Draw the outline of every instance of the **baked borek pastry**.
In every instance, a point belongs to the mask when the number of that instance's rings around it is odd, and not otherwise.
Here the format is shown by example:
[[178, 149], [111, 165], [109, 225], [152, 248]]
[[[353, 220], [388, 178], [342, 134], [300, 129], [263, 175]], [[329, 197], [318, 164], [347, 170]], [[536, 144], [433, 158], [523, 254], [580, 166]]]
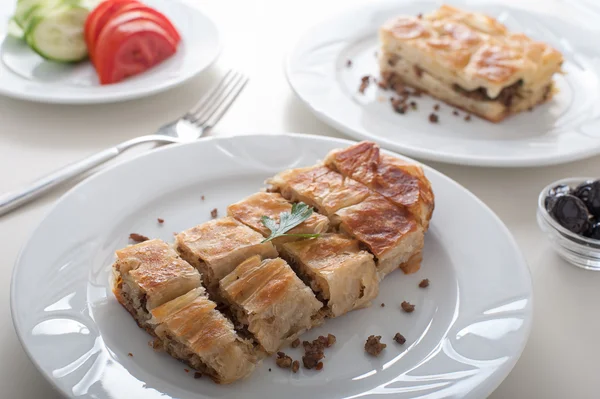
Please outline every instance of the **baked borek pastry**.
[[200, 287], [195, 289], [152, 310], [151, 324], [155, 325], [155, 333], [158, 338], [154, 344], [155, 349], [163, 349], [172, 356], [184, 362], [200, 372], [209, 376], [216, 382], [222, 384], [227, 384], [246, 377], [253, 371], [258, 359], [250, 341], [244, 340], [237, 335], [231, 322], [216, 309], [217, 305], [206, 296], [204, 289]]
[[544, 43], [532, 40], [523, 34], [508, 32], [506, 27], [491, 17], [482, 14], [463, 11], [443, 4], [438, 10], [421, 17], [413, 16], [401, 16], [391, 19], [382, 26], [379, 33], [381, 45], [379, 56], [380, 70], [384, 83], [390, 86], [407, 85], [426, 92], [450, 104], [478, 115], [493, 122], [497, 122], [509, 115], [526, 110], [551, 98], [554, 93], [552, 79], [554, 74], [560, 72], [563, 59], [561, 53]]
[[314, 326], [322, 323], [323, 316], [320, 311], [322, 304], [313, 293], [296, 275], [287, 263], [281, 258], [261, 260], [259, 256], [253, 256], [242, 263], [220, 281], [220, 295], [228, 305], [238, 323], [242, 324], [253, 336], [266, 352], [270, 354], [296, 339], [300, 334]]
[[340, 234], [325, 234], [317, 238], [286, 243], [282, 247], [282, 254], [298, 274], [313, 290], [319, 299], [325, 303], [328, 317], [338, 317], [352, 310], [368, 307], [373, 299], [378, 295], [379, 281], [376, 266], [372, 255], [366, 251], [359, 249], [359, 241]]
[[379, 194], [374, 193], [359, 204], [338, 210], [330, 219], [333, 225], [339, 228], [341, 232], [355, 238], [365, 245], [376, 258], [378, 274], [383, 277], [399, 267], [406, 273], [411, 273], [418, 270], [420, 263], [415, 264], [415, 259], [419, 258], [424, 242], [424, 232], [423, 228], [406, 208], [396, 206]]
[[197, 270], [179, 257], [177, 253], [166, 243], [158, 239], [154, 239], [124, 248], [116, 252], [117, 259], [113, 266], [114, 281], [113, 290], [115, 297], [132, 315], [140, 327], [146, 329], [149, 333], [154, 334], [152, 327], [147, 323], [151, 316], [149, 312], [155, 308], [167, 302], [180, 296], [201, 285], [201, 277]]
[[316, 209], [324, 215], [329, 216], [339, 209], [359, 203], [369, 195], [370, 191], [367, 187], [351, 179], [346, 178], [338, 173], [331, 170], [325, 166], [318, 165], [309, 167], [286, 170], [267, 180], [267, 184], [271, 185], [271, 190], [280, 192], [283, 197], [294, 202], [303, 202]]
[[[284, 198], [278, 193], [259, 192], [248, 197], [243, 200], [231, 205], [227, 209], [228, 215], [251, 228], [260, 233], [266, 238], [272, 233], [261, 221], [261, 216], [267, 216], [279, 224], [281, 212], [291, 212], [292, 204]], [[329, 225], [329, 218], [314, 212], [310, 217], [299, 225], [288, 231], [287, 234], [318, 234], [327, 230]], [[271, 240], [278, 250], [283, 243], [298, 240], [300, 237], [288, 236], [283, 236]]]
[[220, 219], [212, 220], [182, 232], [176, 236], [176, 247], [181, 257], [197, 268], [202, 273], [205, 286], [212, 295], [217, 291], [219, 281], [228, 274], [243, 261], [254, 255], [259, 255], [262, 259], [278, 257], [278, 253], [271, 242], [262, 243], [265, 237], [231, 217], [226, 217]]
[[330, 152], [325, 159], [326, 165], [344, 176], [349, 177], [365, 185], [372, 190], [382, 195], [398, 206], [405, 207], [412, 213], [426, 231], [434, 208], [434, 197], [429, 180], [425, 177], [422, 167], [416, 164], [403, 161], [397, 158], [380, 153], [379, 145], [367, 141], [342, 149], [337, 149]]

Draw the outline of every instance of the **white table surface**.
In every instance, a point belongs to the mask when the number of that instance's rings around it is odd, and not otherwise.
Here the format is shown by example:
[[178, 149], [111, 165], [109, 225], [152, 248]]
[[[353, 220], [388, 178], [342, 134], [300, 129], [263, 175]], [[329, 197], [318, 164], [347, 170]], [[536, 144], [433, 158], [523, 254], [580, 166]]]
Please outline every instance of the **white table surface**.
[[[163, 123], [176, 117], [190, 107], [201, 92], [229, 66], [242, 69], [250, 75], [252, 81], [212, 134], [225, 135], [253, 132], [301, 132], [344, 137], [318, 120], [293, 96], [282, 71], [282, 59], [293, 40], [315, 21], [342, 8], [357, 4], [359, 0], [305, 0], [296, 2], [277, 0], [189, 0], [213, 16], [221, 28], [226, 49], [215, 66], [185, 86], [153, 97], [127, 103], [95, 106], [59, 106], [29, 103], [0, 97], [0, 193], [12, 190], [47, 172], [99, 150], [130, 138], [151, 132]], [[534, 319], [532, 333], [521, 359], [508, 377], [492, 395], [492, 399], [543, 398], [600, 398], [600, 318], [597, 313], [600, 302], [600, 274], [572, 267], [556, 256], [534, 221], [538, 191], [551, 181], [568, 176], [600, 176], [600, 156], [590, 159], [560, 166], [512, 170], [508, 169], [473, 168], [426, 162], [471, 190], [496, 212], [515, 236], [529, 263], [534, 283]], [[20, 248], [54, 201], [73, 184], [68, 184], [42, 199], [0, 219], [0, 398], [40, 398], [51, 399], [60, 397], [37, 371], [21, 347], [12, 326], [9, 305], [9, 288], [12, 268]], [[11, 7], [13, 0], [0, 0], [0, 7]]]

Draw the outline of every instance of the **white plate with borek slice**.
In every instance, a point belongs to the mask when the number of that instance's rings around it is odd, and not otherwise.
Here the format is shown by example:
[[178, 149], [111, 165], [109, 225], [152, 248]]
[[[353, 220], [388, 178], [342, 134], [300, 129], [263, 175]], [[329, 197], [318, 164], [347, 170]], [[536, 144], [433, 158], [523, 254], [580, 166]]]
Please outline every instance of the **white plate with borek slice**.
[[[33, 232], [15, 264], [11, 290], [11, 305], [15, 328], [26, 351], [45, 378], [67, 397], [91, 397], [100, 399], [161, 398], [278, 398], [330, 398], [379, 397], [388, 393], [390, 398], [443, 397], [487, 398], [513, 368], [526, 344], [532, 321], [532, 288], [528, 267], [511, 234], [494, 213], [470, 192], [436, 170], [424, 167], [436, 197], [435, 210], [425, 242], [422, 270], [409, 276], [395, 270], [381, 282], [379, 295], [370, 307], [348, 313], [302, 335], [304, 341], [331, 333], [338, 338], [334, 346], [327, 349], [323, 371], [301, 369], [297, 374], [277, 367], [272, 357], [265, 360], [247, 379], [228, 385], [217, 385], [208, 378], [194, 379], [194, 371], [185, 372], [186, 365], [147, 346], [150, 338], [112, 296], [110, 277], [115, 250], [127, 246], [130, 232], [173, 242], [173, 234], [209, 220], [214, 207], [224, 216], [227, 206], [263, 188], [265, 179], [287, 168], [313, 165], [331, 150], [353, 144], [349, 141], [306, 135], [282, 134], [211, 138], [184, 145], [169, 146], [117, 165], [84, 181], [62, 197]], [[363, 347], [369, 335], [380, 335], [387, 348], [377, 357], [368, 356]], [[415, 312], [405, 314], [399, 306], [405, 300], [415, 305]], [[301, 359], [300, 348], [283, 350], [294, 359]], [[398, 331], [407, 338], [403, 346], [392, 339]], [[418, 288], [420, 280], [429, 279], [429, 288]]]
[[117, 102], [145, 97], [180, 85], [203, 71], [215, 61], [221, 50], [219, 31], [213, 21], [199, 9], [177, 1], [161, 0], [144, 0], [143, 3], [159, 11], [168, 17], [179, 32], [182, 39], [175, 54], [158, 65], [140, 74], [110, 85], [101, 85], [92, 64], [88, 60], [73, 64], [65, 64], [45, 60], [31, 49], [24, 41], [7, 34], [9, 27], [4, 21], [8, 21], [15, 9], [0, 9], [0, 88], [0, 95], [36, 102], [66, 104], [84, 104]]
[[[359, 8], [344, 12], [308, 30], [289, 53], [285, 67], [288, 80], [293, 90], [318, 118], [354, 138], [373, 140], [385, 147], [406, 155], [435, 161], [478, 166], [513, 167], [539, 166], [563, 163], [599, 154], [600, 148], [600, 70], [597, 60], [600, 55], [600, 47], [592, 45], [590, 38], [599, 35], [600, 7], [582, 2], [518, 0], [502, 1], [483, 1], [455, 0], [451, 5], [465, 10], [484, 13], [497, 19], [513, 32], [521, 32], [535, 40], [546, 42], [561, 52], [565, 60], [563, 67], [565, 74], [554, 76], [558, 92], [549, 102], [495, 124], [473, 116], [469, 122], [464, 120], [466, 113], [458, 109], [458, 116], [454, 114], [455, 108], [427, 96], [415, 99], [418, 109], [401, 114], [394, 112], [389, 100], [391, 93], [371, 84], [362, 96], [358, 91], [363, 76], [380, 77], [376, 55], [378, 48], [378, 29], [386, 20], [399, 15], [416, 15], [432, 11], [443, 4], [439, 0], [404, 0], [399, 1], [370, 2]], [[437, 114], [439, 123], [431, 123], [428, 116], [433, 113]], [[435, 104], [440, 104], [439, 112], [434, 110]]]

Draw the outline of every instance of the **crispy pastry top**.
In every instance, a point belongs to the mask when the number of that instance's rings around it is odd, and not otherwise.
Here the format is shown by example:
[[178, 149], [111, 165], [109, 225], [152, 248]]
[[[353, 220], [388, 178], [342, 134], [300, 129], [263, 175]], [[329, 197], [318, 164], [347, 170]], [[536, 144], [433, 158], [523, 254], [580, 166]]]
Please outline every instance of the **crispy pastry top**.
[[520, 33], [510, 33], [505, 26], [493, 18], [480, 13], [464, 11], [444, 4], [438, 9], [421, 17], [411, 16], [399, 16], [389, 20], [380, 28], [380, 36], [383, 46], [386, 51], [409, 57], [425, 69], [436, 75], [444, 75], [443, 70], [449, 70], [459, 85], [466, 90], [474, 90], [480, 87], [485, 88], [489, 97], [496, 98], [502, 89], [521, 80], [527, 82], [545, 80], [555, 72], [559, 72], [563, 59], [562, 54], [547, 44], [533, 40]]

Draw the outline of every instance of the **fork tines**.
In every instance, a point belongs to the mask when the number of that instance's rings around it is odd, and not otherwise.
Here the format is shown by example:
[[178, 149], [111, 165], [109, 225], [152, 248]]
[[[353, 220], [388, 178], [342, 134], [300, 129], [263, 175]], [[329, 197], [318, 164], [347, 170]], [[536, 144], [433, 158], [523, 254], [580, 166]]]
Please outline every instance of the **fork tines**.
[[234, 70], [229, 70], [219, 83], [209, 90], [203, 97], [183, 118], [196, 125], [205, 128], [209, 128], [213, 126], [218, 122], [240, 93], [248, 81], [248, 78], [243, 74]]

